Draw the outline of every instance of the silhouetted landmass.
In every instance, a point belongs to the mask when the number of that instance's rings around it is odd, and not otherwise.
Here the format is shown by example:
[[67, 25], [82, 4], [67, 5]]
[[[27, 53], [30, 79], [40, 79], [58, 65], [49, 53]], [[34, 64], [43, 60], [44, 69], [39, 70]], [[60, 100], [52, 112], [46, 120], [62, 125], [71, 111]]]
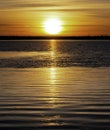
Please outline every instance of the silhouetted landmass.
[[110, 36], [0, 36], [0, 40], [30, 40], [34, 39], [32, 40], [36, 39], [40, 40], [44, 39], [48, 39], [46, 40], [51, 39], [56, 39], [60, 40], [61, 39], [66, 40], [70, 39], [68, 40], [87, 40], [85, 39], [90, 40], [110, 40]]

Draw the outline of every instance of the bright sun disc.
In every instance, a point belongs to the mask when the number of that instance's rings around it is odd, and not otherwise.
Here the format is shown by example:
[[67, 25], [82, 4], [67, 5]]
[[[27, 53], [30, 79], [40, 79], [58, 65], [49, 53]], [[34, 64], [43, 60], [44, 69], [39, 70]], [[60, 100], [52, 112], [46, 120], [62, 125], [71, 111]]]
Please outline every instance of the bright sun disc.
[[62, 29], [61, 25], [61, 21], [57, 19], [53, 18], [51, 19], [47, 19], [49, 20], [45, 21], [44, 26], [46, 32], [50, 34], [58, 34]]

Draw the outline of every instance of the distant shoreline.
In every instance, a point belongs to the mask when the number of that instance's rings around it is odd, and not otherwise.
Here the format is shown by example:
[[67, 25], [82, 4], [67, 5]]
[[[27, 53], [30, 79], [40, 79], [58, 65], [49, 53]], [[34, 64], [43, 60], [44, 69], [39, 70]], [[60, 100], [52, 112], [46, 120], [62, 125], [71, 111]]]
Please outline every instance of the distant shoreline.
[[53, 39], [60, 40], [110, 40], [110, 36], [0, 36], [0, 40], [49, 40]]

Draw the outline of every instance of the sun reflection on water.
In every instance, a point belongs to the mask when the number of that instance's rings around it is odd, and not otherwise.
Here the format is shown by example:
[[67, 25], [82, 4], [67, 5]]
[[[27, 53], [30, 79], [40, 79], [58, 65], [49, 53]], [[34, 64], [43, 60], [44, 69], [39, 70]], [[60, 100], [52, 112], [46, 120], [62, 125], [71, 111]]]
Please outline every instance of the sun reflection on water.
[[[50, 109], [51, 107], [51, 112], [52, 112], [58, 108], [59, 106], [58, 101], [59, 103], [59, 99], [58, 97], [59, 95], [58, 90], [59, 92], [57, 83], [58, 81], [58, 76], [57, 78], [58, 74], [58, 68], [56, 66], [56, 41], [54, 40], [50, 40], [50, 58], [52, 62], [51, 66], [48, 70], [48, 80], [49, 78], [48, 83], [49, 84], [48, 91], [48, 104]], [[59, 114], [55, 114], [55, 113], [53, 114], [52, 115], [47, 117], [46, 120], [47, 123], [48, 121], [48, 126], [56, 126], [63, 125], [57, 121], [60, 120], [61, 116]]]
[[50, 67], [50, 84], [53, 84], [54, 85], [56, 81], [56, 68], [52, 67], [51, 69]]
[[54, 67], [56, 66], [56, 40], [50, 40], [50, 51], [51, 49], [50, 53], [50, 57], [52, 62], [51, 66]]
[[53, 104], [53, 108], [54, 106], [54, 104], [57, 98], [56, 99], [57, 95], [57, 88], [55, 84], [56, 84], [56, 68], [52, 67], [50, 69], [50, 76], [49, 74], [50, 78], [49, 76], [50, 80], [50, 85], [49, 92], [50, 96], [49, 94], [50, 98], [49, 103]]
[[[52, 66], [53, 67], [49, 68], [49, 76], [48, 74], [49, 78], [49, 82], [50, 80], [49, 85], [50, 83], [49, 90], [49, 98], [48, 102], [50, 109], [51, 107], [51, 112], [55, 111], [57, 108], [58, 110], [59, 104], [58, 105], [59, 100], [58, 95], [59, 97], [58, 92], [59, 91], [57, 85], [57, 81], [58, 69], [57, 68]], [[46, 121], [48, 122], [48, 126], [58, 126], [63, 125], [63, 123], [58, 121], [62, 118], [61, 117], [59, 114], [54, 114], [56, 113], [52, 114], [50, 117], [49, 115]]]

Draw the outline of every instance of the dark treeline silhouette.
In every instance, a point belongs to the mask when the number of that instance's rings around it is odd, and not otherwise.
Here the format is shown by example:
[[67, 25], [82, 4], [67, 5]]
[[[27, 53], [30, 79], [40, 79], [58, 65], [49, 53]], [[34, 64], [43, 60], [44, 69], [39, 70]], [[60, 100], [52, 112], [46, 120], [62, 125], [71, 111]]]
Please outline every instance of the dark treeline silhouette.
[[106, 36], [100, 35], [102, 36], [0, 36], [0, 40], [29, 40], [36, 39], [41, 40], [39, 39], [43, 40], [41, 39], [48, 39], [46, 40], [51, 39], [59, 39], [60, 40], [61, 39], [66, 40], [70, 39], [68, 40], [87, 40], [85, 39], [90, 40], [110, 40], [110, 36]]

